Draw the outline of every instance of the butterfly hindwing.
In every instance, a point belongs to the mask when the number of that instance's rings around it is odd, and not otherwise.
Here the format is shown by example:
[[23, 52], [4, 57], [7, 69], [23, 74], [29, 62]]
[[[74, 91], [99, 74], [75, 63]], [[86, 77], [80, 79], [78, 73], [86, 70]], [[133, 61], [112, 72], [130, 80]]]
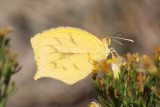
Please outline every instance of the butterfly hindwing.
[[92, 61], [94, 60], [98, 60], [96, 61], [102, 60], [106, 58], [106, 48], [104, 44], [96, 37], [85, 31], [76, 28], [66, 27], [61, 27], [53, 29], [52, 29], [36, 35], [31, 39], [31, 43], [34, 50], [35, 56], [36, 61], [38, 66], [36, 76], [35, 74], [35, 79], [38, 79], [42, 77], [49, 77], [57, 79], [62, 81], [68, 84], [72, 84], [86, 77], [92, 70], [93, 66]]

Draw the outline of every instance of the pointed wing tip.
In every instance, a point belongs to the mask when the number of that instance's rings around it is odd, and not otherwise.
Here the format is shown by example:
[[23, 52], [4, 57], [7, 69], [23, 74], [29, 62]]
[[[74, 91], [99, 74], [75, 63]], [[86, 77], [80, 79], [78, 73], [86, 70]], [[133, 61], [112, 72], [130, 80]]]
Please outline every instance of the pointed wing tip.
[[35, 81], [39, 79], [40, 78], [42, 77], [37, 77], [35, 74], [34, 79]]

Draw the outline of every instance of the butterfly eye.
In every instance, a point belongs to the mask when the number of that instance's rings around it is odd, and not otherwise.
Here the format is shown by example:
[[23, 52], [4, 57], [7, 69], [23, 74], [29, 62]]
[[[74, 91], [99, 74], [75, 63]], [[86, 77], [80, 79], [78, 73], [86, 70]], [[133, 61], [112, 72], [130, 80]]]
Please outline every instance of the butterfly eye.
[[107, 38], [105, 38], [105, 43], [106, 41], [107, 45], [110, 45], [111, 41], [111, 39]]

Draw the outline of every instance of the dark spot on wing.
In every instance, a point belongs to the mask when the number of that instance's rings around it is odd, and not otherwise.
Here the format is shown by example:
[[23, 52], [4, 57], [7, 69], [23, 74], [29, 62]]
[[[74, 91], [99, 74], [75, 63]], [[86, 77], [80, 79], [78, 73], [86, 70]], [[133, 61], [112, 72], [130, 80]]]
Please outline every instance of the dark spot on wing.
[[79, 68], [74, 62], [73, 66], [78, 70], [79, 70]]

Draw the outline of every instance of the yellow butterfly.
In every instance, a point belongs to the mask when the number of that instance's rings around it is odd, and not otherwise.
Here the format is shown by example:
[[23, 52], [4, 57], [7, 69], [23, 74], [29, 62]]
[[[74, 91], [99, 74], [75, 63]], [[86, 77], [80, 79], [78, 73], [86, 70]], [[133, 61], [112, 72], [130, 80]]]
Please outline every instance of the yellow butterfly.
[[78, 29], [79, 28], [67, 27], [57, 27], [59, 28], [54, 28], [35, 35], [31, 40], [31, 44], [34, 50], [35, 58], [38, 67], [34, 79], [36, 80], [42, 77], [49, 77], [57, 79], [71, 85], [81, 80], [91, 73], [93, 68], [93, 61], [98, 61], [105, 60], [109, 54], [110, 52], [108, 45], [106, 42], [106, 39], [101, 40], [99, 39], [95, 36], [84, 30]]

